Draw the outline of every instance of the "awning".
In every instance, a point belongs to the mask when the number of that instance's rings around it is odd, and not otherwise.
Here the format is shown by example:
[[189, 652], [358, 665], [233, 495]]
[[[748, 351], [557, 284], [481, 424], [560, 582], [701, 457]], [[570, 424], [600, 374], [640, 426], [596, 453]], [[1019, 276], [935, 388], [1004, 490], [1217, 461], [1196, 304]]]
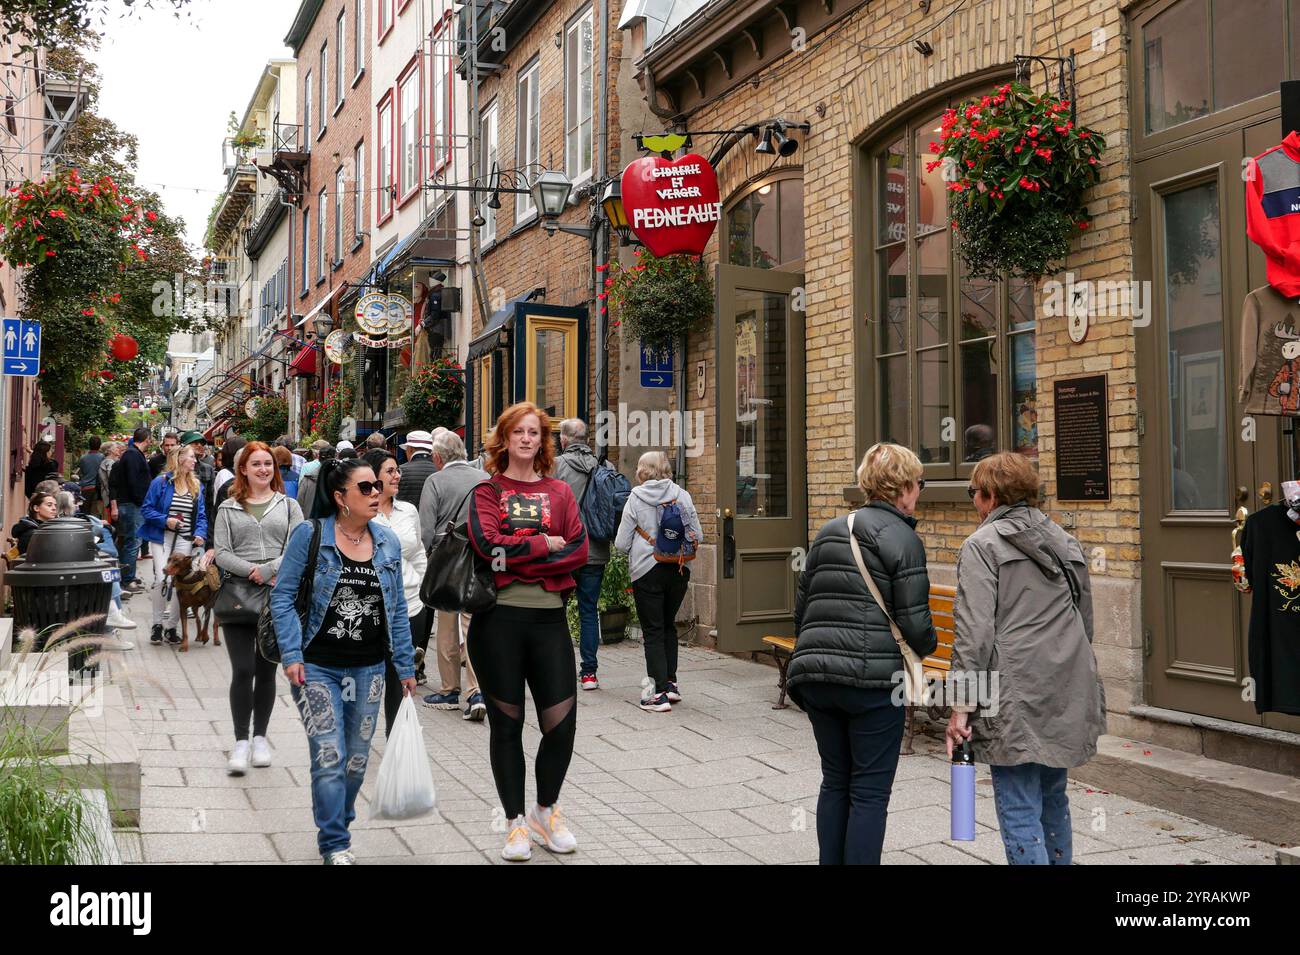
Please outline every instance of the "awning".
[[545, 296], [545, 288], [539, 287], [508, 300], [504, 307], [493, 314], [482, 332], [470, 342], [467, 361], [473, 361], [482, 357], [497, 347], [499, 332], [512, 329], [518, 304]]
[[310, 320], [327, 305], [346, 287], [343, 283], [331, 289], [328, 295], [310, 310], [301, 320], [296, 323], [294, 327], [300, 327]]
[[290, 361], [287, 372], [288, 377], [301, 376], [314, 376], [317, 372], [317, 347], [309, 346], [301, 349], [295, 357]]

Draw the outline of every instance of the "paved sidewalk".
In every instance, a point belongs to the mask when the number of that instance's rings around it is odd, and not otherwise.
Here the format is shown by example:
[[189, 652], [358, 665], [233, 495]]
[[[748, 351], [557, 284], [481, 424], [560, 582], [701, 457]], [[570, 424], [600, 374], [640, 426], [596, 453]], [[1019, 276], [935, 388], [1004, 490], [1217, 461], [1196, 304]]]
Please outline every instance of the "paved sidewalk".
[[[774, 711], [776, 670], [698, 648], [682, 648], [680, 677], [685, 701], [670, 714], [644, 713], [636, 705], [644, 670], [640, 644], [627, 642], [601, 650], [601, 691], [579, 692], [576, 750], [561, 802], [581, 848], [571, 857], [556, 857], [536, 847], [530, 865], [628, 863], [807, 863], [817, 861], [815, 808], [821, 770], [808, 720], [797, 708]], [[131, 634], [137, 649], [114, 656], [113, 675], [135, 707], [134, 716], [143, 769], [141, 829], [118, 832], [125, 860], [155, 863], [319, 863], [311, 813], [306, 741], [283, 679], [268, 737], [275, 752], [275, 766], [232, 779], [224, 770], [232, 740], [227, 695], [229, 666], [225, 648], [194, 645], [185, 654], [148, 644], [148, 594], [140, 594], [127, 607], [142, 627]], [[488, 763], [488, 726], [420, 706], [438, 793], [438, 814], [403, 825], [367, 820], [380, 757], [374, 754], [353, 830], [353, 848], [362, 863], [498, 863], [506, 832]], [[1076, 861], [1083, 864], [1271, 864], [1275, 847], [1119, 797], [1071, 784]], [[917, 738], [917, 755], [901, 759], [891, 801], [885, 864], [1003, 864], [987, 770], [979, 770], [976, 842], [948, 842], [948, 765], [936, 741]], [[530, 707], [524, 741], [530, 764], [541, 734]]]

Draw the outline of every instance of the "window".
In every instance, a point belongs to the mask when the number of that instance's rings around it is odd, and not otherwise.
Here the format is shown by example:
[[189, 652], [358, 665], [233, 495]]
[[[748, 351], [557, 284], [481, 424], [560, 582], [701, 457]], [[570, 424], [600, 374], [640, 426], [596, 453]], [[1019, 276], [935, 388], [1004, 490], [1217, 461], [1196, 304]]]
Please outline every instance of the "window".
[[786, 178], [764, 183], [743, 197], [728, 209], [726, 217], [726, 240], [728, 244], [728, 261], [733, 265], [770, 269], [791, 265], [803, 259], [804, 222], [803, 207], [803, 184], [801, 178]]
[[564, 419], [577, 411], [578, 347], [578, 323], [576, 319], [555, 318], [526, 315], [525, 398], [544, 410], [555, 420]]
[[593, 15], [589, 9], [566, 28], [565, 45], [565, 166], [567, 174], [574, 183], [591, 175], [592, 157], [592, 56]]
[[317, 219], [317, 281], [323, 280], [326, 269], [326, 233], [328, 217], [328, 211], [327, 207], [328, 199], [326, 188], [322, 187], [318, 194]]
[[378, 0], [378, 39], [381, 43], [393, 26], [393, 0]]
[[364, 143], [358, 143], [354, 151], [354, 184], [355, 190], [353, 198], [354, 212], [354, 235], [358, 240], [365, 230]]
[[430, 145], [432, 153], [431, 169], [438, 170], [450, 160], [452, 143], [450, 138], [452, 57], [448, 48], [454, 41], [450, 20], [444, 20], [435, 31], [433, 38], [430, 125]]
[[318, 106], [319, 122], [319, 128], [318, 135], [322, 135], [327, 127], [327, 120], [328, 60], [328, 52], [327, 43], [323, 43], [320, 52], [318, 83], [319, 81], [319, 102]]
[[333, 259], [335, 263], [341, 262], [343, 257], [343, 240], [346, 180], [345, 167], [341, 165], [336, 171], [335, 182], [334, 229], [334, 250]]
[[310, 229], [311, 222], [309, 209], [303, 209], [301, 219], [301, 253], [300, 257], [301, 267], [301, 292], [305, 295], [309, 287], [309, 251]]
[[[516, 142], [517, 154], [516, 159], [517, 167], [530, 176], [535, 174], [530, 164], [539, 162], [540, 118], [539, 63], [535, 62], [525, 69], [518, 80], [516, 101], [517, 121]], [[537, 213], [530, 194], [517, 195], [516, 220], [522, 221]]]
[[304, 151], [310, 151], [312, 123], [313, 83], [313, 74], [308, 70], [304, 80], [303, 131], [302, 135]]
[[392, 212], [393, 192], [392, 161], [392, 95], [389, 91], [380, 104], [378, 118], [378, 152], [376, 162], [376, 182], [378, 189], [378, 221], [383, 222]]
[[413, 194], [418, 187], [420, 178], [420, 140], [421, 74], [418, 59], [398, 81], [398, 110], [399, 120], [397, 164], [398, 168], [398, 188], [399, 202], [403, 202]]
[[486, 445], [499, 413], [496, 384], [494, 379], [495, 355], [490, 352], [479, 363], [479, 396], [481, 431], [480, 438], [480, 447]]
[[[497, 121], [497, 109], [495, 103], [481, 114], [480, 143], [482, 152], [481, 159], [482, 174], [487, 176], [498, 160]], [[481, 228], [480, 239], [483, 244], [494, 242], [496, 235], [496, 210], [487, 205], [491, 195], [482, 195], [480, 199], [480, 213], [486, 221]]]
[[[335, 69], [336, 107], [342, 105], [345, 96], [346, 82], [345, 55], [346, 11], [340, 11], [336, 21], [336, 60]], [[365, 0], [358, 0], [359, 7]]]
[[927, 170], [930, 141], [937, 139], [939, 117], [930, 116], [899, 131], [872, 157], [873, 256], [875, 299], [872, 349], [876, 396], [876, 440], [896, 442], [915, 449], [930, 477], [955, 479], [967, 475], [973, 463], [1004, 446], [1037, 457], [1035, 314], [1033, 286], [1024, 280], [992, 281], [969, 276], [952, 244], [942, 169]]
[[365, 23], [365, 13], [369, 0], [355, 0], [354, 56], [355, 75], [359, 77], [364, 69], [364, 58], [366, 46]]

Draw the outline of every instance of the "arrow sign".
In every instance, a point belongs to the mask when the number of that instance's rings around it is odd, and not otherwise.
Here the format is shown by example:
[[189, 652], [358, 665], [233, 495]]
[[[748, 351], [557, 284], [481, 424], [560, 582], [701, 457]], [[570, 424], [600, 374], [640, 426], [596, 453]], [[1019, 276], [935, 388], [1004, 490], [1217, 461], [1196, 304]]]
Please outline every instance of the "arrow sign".
[[41, 327], [39, 322], [6, 317], [0, 320], [0, 345], [3, 349], [2, 358], [2, 371], [4, 375], [15, 376], [38, 377], [40, 366]]
[[643, 388], [671, 388], [673, 383], [673, 352], [670, 348], [656, 349], [642, 343], [640, 350], [640, 383]]

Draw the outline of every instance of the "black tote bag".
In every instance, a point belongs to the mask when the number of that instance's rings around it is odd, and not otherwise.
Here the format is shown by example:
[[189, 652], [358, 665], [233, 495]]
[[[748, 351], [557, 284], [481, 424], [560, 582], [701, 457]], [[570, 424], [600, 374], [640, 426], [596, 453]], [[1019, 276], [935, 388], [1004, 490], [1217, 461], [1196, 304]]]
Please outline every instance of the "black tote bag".
[[[479, 557], [469, 542], [468, 520], [458, 525], [450, 521], [443, 534], [430, 553], [420, 595], [422, 602], [438, 611], [475, 614], [492, 609], [496, 602], [495, 577], [490, 565]], [[484, 482], [480, 482], [467, 493], [455, 513], [459, 514], [462, 507]]]

